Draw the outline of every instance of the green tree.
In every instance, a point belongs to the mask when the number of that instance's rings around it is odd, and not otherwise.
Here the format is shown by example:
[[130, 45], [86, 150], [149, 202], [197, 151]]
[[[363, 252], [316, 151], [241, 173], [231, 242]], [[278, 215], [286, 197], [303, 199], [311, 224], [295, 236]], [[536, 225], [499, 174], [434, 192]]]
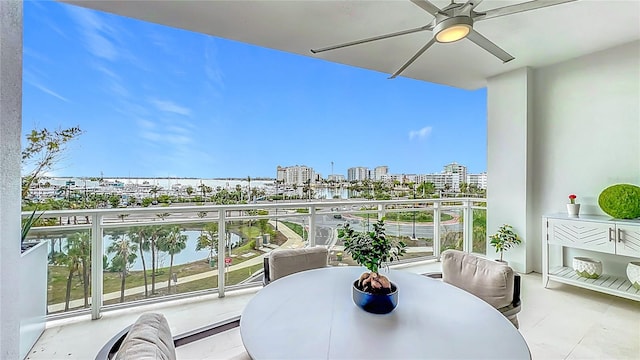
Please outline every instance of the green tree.
[[213, 252], [218, 246], [218, 223], [207, 223], [203, 228], [201, 234], [198, 238], [196, 246], [196, 251], [197, 251], [209, 248], [209, 260], [213, 259]]
[[91, 271], [91, 237], [89, 232], [86, 231], [82, 232], [78, 232], [70, 235], [67, 239], [67, 252], [72, 252], [72, 256], [78, 261], [78, 265], [82, 270], [82, 278], [84, 301], [84, 306], [86, 309], [89, 305], [88, 300], [89, 299], [90, 285], [89, 275]]
[[22, 184], [22, 198], [26, 198], [30, 187], [33, 182], [38, 180], [41, 174], [51, 170], [57, 161], [59, 161], [68, 143], [76, 138], [84, 132], [77, 126], [76, 126], [66, 129], [60, 129], [52, 132], [45, 128], [39, 129], [33, 129], [26, 137], [27, 141], [25, 147], [22, 151], [21, 156], [23, 165], [31, 166], [32, 168], [23, 179]]
[[137, 245], [132, 241], [122, 232], [117, 232], [111, 235], [112, 242], [107, 249], [107, 253], [114, 254], [112, 261], [112, 266], [115, 271], [121, 271], [121, 283], [120, 302], [124, 302], [124, 297], [127, 273], [129, 269], [133, 264], [137, 256], [135, 251], [139, 251]]
[[109, 196], [108, 201], [112, 208], [116, 208], [119, 206], [120, 202], [120, 198], [119, 196], [114, 194], [114, 195]]
[[157, 193], [159, 192], [160, 188], [158, 186], [154, 185], [155, 186], [152, 186], [149, 192], [154, 195], [154, 200], [157, 200]]
[[154, 294], [156, 293], [155, 288], [157, 271], [158, 257], [158, 243], [167, 235], [167, 231], [166, 227], [162, 226], [152, 226], [148, 227], [149, 233], [149, 245], [151, 252], [152, 267], [151, 278], [151, 293]]
[[187, 235], [183, 234], [179, 226], [171, 226], [167, 231], [167, 235], [158, 242], [158, 246], [159, 250], [168, 253], [170, 257], [169, 277], [167, 287], [169, 294], [171, 291], [172, 270], [173, 268], [174, 256], [179, 253], [186, 248], [186, 243], [188, 238]]
[[194, 192], [194, 188], [191, 186], [187, 186], [186, 191], [186, 192], [189, 198], [190, 197], [192, 196]]
[[133, 227], [128, 231], [128, 235], [131, 240], [137, 245], [143, 269], [143, 274], [145, 293], [145, 297], [149, 297], [148, 288], [148, 278], [146, 268], [146, 261], [144, 256], [144, 252], [148, 252], [150, 249], [150, 239], [151, 234], [149, 229], [145, 227]]
[[436, 188], [434, 183], [430, 182], [422, 182], [418, 187], [418, 192], [423, 194], [423, 196], [427, 196], [428, 197], [435, 193], [436, 192]]

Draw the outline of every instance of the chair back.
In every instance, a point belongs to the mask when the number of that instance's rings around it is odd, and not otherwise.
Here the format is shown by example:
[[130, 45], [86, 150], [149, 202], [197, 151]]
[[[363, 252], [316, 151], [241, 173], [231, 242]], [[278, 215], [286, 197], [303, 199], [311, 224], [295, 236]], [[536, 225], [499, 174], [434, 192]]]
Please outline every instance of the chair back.
[[326, 267], [328, 262], [328, 250], [323, 247], [309, 247], [311, 248], [288, 249], [277, 249], [270, 252], [268, 257], [265, 257], [264, 265], [265, 275], [264, 281], [265, 285], [271, 282], [288, 275], [302, 271], [319, 268]]
[[506, 264], [486, 259], [460, 251], [454, 250], [446, 250], [441, 254], [442, 268], [442, 277], [443, 281], [462, 289], [477, 296], [497, 309], [511, 305], [514, 299], [514, 273], [511, 267]]

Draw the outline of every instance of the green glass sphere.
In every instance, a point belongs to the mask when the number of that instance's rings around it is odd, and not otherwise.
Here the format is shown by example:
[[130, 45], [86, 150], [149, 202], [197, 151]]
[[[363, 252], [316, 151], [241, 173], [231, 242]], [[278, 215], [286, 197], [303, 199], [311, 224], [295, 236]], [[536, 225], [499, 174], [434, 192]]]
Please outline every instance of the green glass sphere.
[[598, 204], [603, 211], [614, 218], [621, 219], [634, 219], [640, 217], [640, 187], [629, 184], [616, 184], [603, 190], [599, 196], [598, 200]]

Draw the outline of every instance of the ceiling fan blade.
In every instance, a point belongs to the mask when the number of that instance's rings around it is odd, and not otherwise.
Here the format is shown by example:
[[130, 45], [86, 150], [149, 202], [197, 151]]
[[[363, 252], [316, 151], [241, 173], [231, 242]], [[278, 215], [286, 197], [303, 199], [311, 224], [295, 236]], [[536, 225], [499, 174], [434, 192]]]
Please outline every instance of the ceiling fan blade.
[[411, 58], [400, 68], [387, 79], [394, 79], [400, 74], [408, 67], [419, 57], [430, 47], [436, 42], [435, 38], [433, 38], [426, 44]]
[[472, 29], [467, 36], [467, 38], [490, 53], [502, 60], [505, 63], [510, 61], [515, 58], [492, 42], [476, 31]]
[[493, 18], [512, 14], [541, 8], [575, 1], [577, 0], [535, 0], [513, 5], [512, 5], [489, 10], [485, 12], [479, 13], [479, 15], [473, 17], [475, 21], [484, 20]]
[[442, 14], [441, 9], [436, 6], [427, 0], [411, 0], [413, 3], [429, 13], [433, 16], [435, 17], [438, 13]]
[[433, 24], [429, 24], [418, 28], [410, 29], [378, 36], [373, 37], [354, 41], [322, 48], [316, 49], [311, 49], [310, 51], [315, 54], [316, 53], [333, 50], [350, 46], [357, 45], [369, 42], [385, 39], [417, 32], [429, 30], [433, 29]]

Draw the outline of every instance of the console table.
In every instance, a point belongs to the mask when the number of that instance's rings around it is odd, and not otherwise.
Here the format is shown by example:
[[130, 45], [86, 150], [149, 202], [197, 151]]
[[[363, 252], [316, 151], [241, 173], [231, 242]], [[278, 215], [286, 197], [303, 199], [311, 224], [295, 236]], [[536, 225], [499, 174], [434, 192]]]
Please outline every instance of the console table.
[[[543, 286], [547, 287], [549, 280], [555, 281], [585, 288], [634, 300], [640, 301], [640, 290], [633, 287], [624, 274], [622, 276], [604, 273], [597, 279], [590, 279], [579, 277], [573, 269], [562, 264], [563, 252], [565, 248], [574, 248], [621, 256], [640, 258], [640, 220], [629, 220], [611, 219], [610, 217], [593, 215], [581, 215], [577, 217], [570, 217], [564, 214], [542, 216], [542, 274]], [[554, 260], [550, 260], [553, 256]]]
[[261, 290], [247, 305], [241, 316], [240, 328], [243, 344], [252, 359], [480, 359], [531, 359], [526, 342], [516, 328], [498, 311], [480, 299], [460, 289], [437, 280], [413, 273], [391, 270], [388, 276], [399, 288], [398, 307], [389, 314], [379, 315], [368, 313], [357, 307], [352, 301], [351, 286], [365, 269], [358, 267], [330, 267], [296, 273], [274, 281]]

